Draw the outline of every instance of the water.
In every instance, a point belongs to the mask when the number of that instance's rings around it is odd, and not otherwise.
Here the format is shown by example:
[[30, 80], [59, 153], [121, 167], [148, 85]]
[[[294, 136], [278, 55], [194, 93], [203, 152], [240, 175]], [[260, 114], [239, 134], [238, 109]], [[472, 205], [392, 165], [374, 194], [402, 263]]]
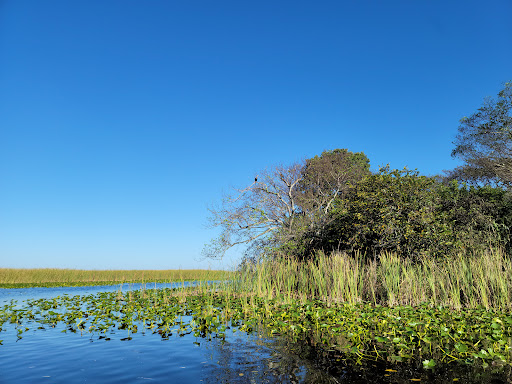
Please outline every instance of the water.
[[[0, 383], [216, 383], [411, 383], [413, 378], [430, 383], [453, 383], [455, 378], [464, 383], [504, 383], [511, 382], [507, 374], [494, 374], [490, 371], [483, 372], [463, 366], [432, 372], [419, 369], [403, 368], [391, 373], [385, 364], [372, 364], [362, 367], [346, 366], [338, 360], [336, 354], [325, 353], [306, 343], [294, 343], [260, 334], [249, 335], [231, 330], [226, 333], [226, 342], [216, 339], [209, 341], [189, 335], [183, 337], [173, 336], [166, 340], [150, 331], [131, 334], [132, 340], [124, 340], [128, 335], [127, 331], [117, 330], [106, 335], [111, 340], [99, 339], [97, 334], [63, 332], [64, 324], [54, 328], [32, 329], [22, 334], [23, 338], [18, 340], [13, 326], [4, 323], [0, 338], [4, 340], [0, 348]], [[119, 291], [119, 286], [94, 287], [0, 289], [0, 303], [8, 302], [12, 299], [21, 300], [56, 297], [66, 295], [88, 295], [103, 291]], [[122, 289], [140, 289], [139, 285], [134, 284], [129, 287], [124, 285]], [[161, 284], [156, 288], [173, 287], [169, 284]], [[155, 285], [146, 285], [146, 289]]]
[[[308, 378], [315, 369], [311, 363], [292, 355], [279, 352], [277, 340], [230, 330], [227, 334], [226, 341], [217, 340], [209, 341], [189, 335], [183, 337], [172, 336], [167, 340], [150, 332], [131, 334], [132, 340], [124, 340], [128, 335], [127, 331], [118, 330], [106, 335], [111, 340], [99, 339], [97, 334], [62, 332], [66, 326], [58, 324], [56, 328], [32, 329], [22, 334], [22, 339], [17, 340], [16, 331], [12, 325], [4, 324], [0, 337], [4, 343], [0, 347], [0, 383], [146, 383], [288, 383], [311, 382]], [[24, 300], [63, 296], [88, 295], [106, 291], [118, 291], [121, 286], [7, 289], [0, 290], [0, 306], [16, 299], [19, 307]], [[330, 376], [318, 370], [313, 376], [324, 382], [330, 382]], [[142, 288], [139, 284], [121, 287], [123, 291]], [[174, 288], [173, 284], [157, 284], [156, 288]], [[145, 289], [156, 287], [146, 284]]]
[[149, 289], [153, 289], [185, 287], [194, 286], [195, 282], [187, 281], [183, 283], [127, 283], [114, 285], [96, 286], [58, 287], [54, 287], [48, 288], [44, 287], [24, 288], [0, 289], [0, 306], [6, 304], [12, 300], [23, 301], [30, 299], [40, 299], [44, 298], [48, 299], [65, 295], [73, 296], [78, 295], [86, 295], [95, 294], [101, 292], [108, 292], [138, 290], [142, 288]]
[[0, 360], [1, 364], [0, 383], [36, 383], [40, 382], [57, 383], [135, 383], [140, 382], [169, 383], [237, 383], [256, 382], [260, 383], [303, 382], [308, 368], [306, 364], [297, 364], [292, 368], [282, 362], [287, 357], [277, 355], [272, 348], [256, 337], [251, 337], [241, 334], [231, 334], [223, 345], [220, 341], [204, 342], [198, 340], [199, 345], [193, 343], [194, 337], [172, 337], [168, 340], [162, 340], [157, 334], [133, 335], [133, 339], [128, 341], [113, 338], [109, 341], [101, 340], [89, 335], [62, 333], [57, 328], [43, 331], [26, 332], [20, 341], [6, 340], [0, 348]]

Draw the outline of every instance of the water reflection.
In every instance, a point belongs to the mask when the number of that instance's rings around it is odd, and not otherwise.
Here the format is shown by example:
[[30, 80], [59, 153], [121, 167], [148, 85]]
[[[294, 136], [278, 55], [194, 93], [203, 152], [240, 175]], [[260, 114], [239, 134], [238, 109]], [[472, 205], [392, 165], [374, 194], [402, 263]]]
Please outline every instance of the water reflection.
[[87, 333], [61, 333], [66, 327], [59, 325], [53, 328], [31, 330], [23, 334], [23, 339], [16, 341], [16, 333], [14, 329], [8, 329], [0, 334], [4, 341], [0, 348], [0, 360], [2, 364], [0, 375], [0, 383], [32, 383], [44, 380], [54, 383], [85, 382], [104, 383], [127, 383], [147, 381], [162, 383], [308, 383], [328, 382], [328, 376], [317, 370], [308, 362], [275, 348], [276, 341], [250, 336], [240, 332], [232, 333], [228, 331], [226, 343], [215, 339], [210, 342], [187, 334], [183, 337], [173, 336], [164, 341], [160, 335], [149, 332], [133, 334], [130, 341], [122, 341], [126, 336], [125, 332], [117, 330], [108, 334], [110, 341]]
[[327, 374], [315, 368], [310, 362], [300, 359], [299, 357], [277, 347], [279, 343], [277, 340], [261, 338], [256, 336], [250, 337], [234, 334], [227, 342], [214, 341], [205, 346], [205, 350], [209, 352], [210, 366], [204, 367], [207, 376], [203, 381], [209, 383], [303, 383], [335, 383], [334, 378]]
[[[435, 370], [427, 370], [422, 367], [422, 361], [418, 362], [416, 366], [406, 365], [399, 365], [381, 362], [368, 362], [363, 365], [356, 365], [347, 361], [336, 351], [330, 351], [323, 347], [314, 346], [307, 339], [300, 342], [292, 342], [282, 338], [271, 341], [272, 347], [278, 355], [283, 356], [289, 355], [293, 356], [307, 367], [303, 382], [312, 383], [342, 383], [371, 384], [384, 383], [409, 384], [415, 382], [440, 384], [445, 383], [455, 383], [455, 382], [476, 384], [486, 383], [499, 384], [512, 383], [512, 370], [510, 366], [504, 369], [492, 368], [486, 370], [462, 364], [452, 364], [443, 366]], [[281, 361], [286, 364], [289, 360], [285, 359]]]
[[394, 364], [381, 362], [369, 362], [363, 365], [356, 365], [347, 361], [336, 351], [330, 351], [323, 347], [314, 346], [307, 338], [297, 343], [283, 338], [270, 338], [260, 329], [259, 336], [241, 336], [233, 335], [224, 343], [217, 340], [205, 346], [210, 355], [209, 375], [204, 381], [210, 383], [318, 383], [375, 384], [379, 383], [408, 384], [416, 382], [437, 384], [456, 383], [483, 384], [481, 383], [498, 384], [512, 383], [512, 367], [483, 369], [462, 364], [452, 364], [433, 370], [425, 370], [420, 362], [415, 366]]

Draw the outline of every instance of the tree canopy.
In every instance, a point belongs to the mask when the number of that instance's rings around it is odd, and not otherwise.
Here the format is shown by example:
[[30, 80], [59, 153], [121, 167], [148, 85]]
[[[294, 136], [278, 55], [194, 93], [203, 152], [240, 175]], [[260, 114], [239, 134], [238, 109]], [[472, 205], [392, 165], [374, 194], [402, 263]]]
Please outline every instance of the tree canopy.
[[472, 115], [461, 119], [457, 137], [454, 143], [456, 148], [452, 151], [452, 156], [461, 159], [465, 164], [455, 169], [449, 173], [449, 178], [463, 180], [474, 184], [479, 182], [500, 184], [508, 188], [512, 185], [512, 82], [508, 82], [498, 94], [498, 99], [486, 99], [481, 107]]
[[388, 166], [381, 168], [379, 172], [365, 177], [334, 205], [337, 207], [330, 211], [330, 219], [322, 232], [314, 233], [307, 233], [304, 241], [309, 241], [309, 254], [320, 249], [326, 252], [339, 251], [361, 251], [371, 257], [379, 255], [382, 251], [390, 251], [413, 258], [423, 255], [442, 256], [455, 252], [494, 246], [510, 247], [509, 230], [512, 220], [512, 203], [503, 189], [489, 186], [481, 187], [470, 186], [453, 181], [447, 185], [434, 177], [421, 176], [418, 171], [404, 170], [391, 170]]

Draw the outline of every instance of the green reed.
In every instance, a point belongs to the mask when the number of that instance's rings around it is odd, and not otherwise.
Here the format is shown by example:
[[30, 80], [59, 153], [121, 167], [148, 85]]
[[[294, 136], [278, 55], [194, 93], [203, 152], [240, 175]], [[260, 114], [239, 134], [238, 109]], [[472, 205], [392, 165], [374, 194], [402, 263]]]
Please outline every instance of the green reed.
[[512, 309], [512, 260], [499, 249], [490, 249], [484, 252], [469, 254], [459, 254], [455, 256], [435, 259], [426, 257], [414, 260], [391, 253], [384, 253], [375, 258], [368, 259], [358, 252], [353, 256], [343, 253], [335, 253], [328, 255], [320, 252], [310, 261], [299, 261], [288, 258], [280, 258], [263, 261], [240, 273], [236, 288], [240, 292], [246, 292], [271, 299], [279, 297], [283, 302], [290, 303], [297, 300], [319, 299], [327, 303], [343, 302], [351, 304], [365, 302], [377, 305], [391, 306], [404, 305], [416, 306], [426, 303], [432, 305], [440, 305], [456, 309], [482, 307], [487, 309], [506, 310]]

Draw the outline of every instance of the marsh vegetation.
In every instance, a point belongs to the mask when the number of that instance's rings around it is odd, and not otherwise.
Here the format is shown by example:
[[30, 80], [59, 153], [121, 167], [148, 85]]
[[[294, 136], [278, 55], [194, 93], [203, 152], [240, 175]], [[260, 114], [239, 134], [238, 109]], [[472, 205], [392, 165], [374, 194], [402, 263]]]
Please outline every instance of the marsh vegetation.
[[181, 281], [201, 280], [210, 279], [217, 280], [226, 278], [231, 272], [223, 271], [201, 270], [131, 270], [90, 270], [50, 268], [30, 269], [0, 268], [0, 288], [46, 287], [72, 286], [95, 285], [113, 285], [123, 283], [137, 283], [154, 282], [163, 283]]
[[200, 282], [194, 287], [171, 289], [145, 289], [124, 292], [120, 290], [85, 296], [61, 297], [6, 304], [0, 311], [2, 326], [20, 341], [28, 330], [62, 327], [64, 332], [87, 334], [108, 342], [114, 333], [121, 333], [123, 340], [129, 340], [135, 333], [149, 333], [166, 340], [174, 336], [193, 335], [197, 342], [212, 340], [224, 341], [230, 332], [260, 333], [283, 338], [295, 343], [304, 344], [335, 357], [338, 365], [363, 367], [370, 363], [382, 364], [392, 370], [404, 365], [428, 370], [448, 365], [457, 366], [485, 367], [506, 374], [512, 362], [512, 319], [510, 315], [512, 284], [512, 264], [503, 252], [495, 249], [468, 257], [461, 254], [458, 259], [411, 261], [389, 253], [380, 255], [378, 261], [342, 254], [325, 255], [321, 253], [307, 263], [288, 258], [270, 260], [239, 270], [232, 280], [214, 283]]

